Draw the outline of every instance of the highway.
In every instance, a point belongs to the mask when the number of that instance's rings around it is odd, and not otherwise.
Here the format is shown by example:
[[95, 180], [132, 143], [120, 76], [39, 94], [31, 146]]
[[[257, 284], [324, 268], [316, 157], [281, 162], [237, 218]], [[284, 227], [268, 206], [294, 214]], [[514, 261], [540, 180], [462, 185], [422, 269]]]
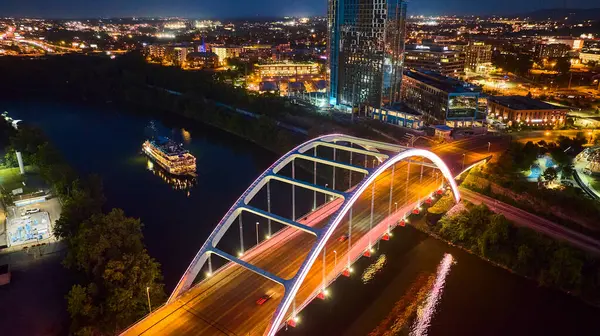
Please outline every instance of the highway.
[[461, 187], [461, 195], [463, 200], [476, 204], [484, 203], [493, 211], [503, 215], [517, 225], [527, 227], [549, 236], [566, 242], [581, 249], [595, 254], [600, 255], [600, 242], [592, 238], [585, 235], [569, 229], [563, 226], [510, 205], [489, 197]]
[[[160, 308], [148, 317], [125, 331], [124, 335], [262, 335], [283, 295], [283, 287], [236, 264], [230, 263], [196, 285], [171, 304]], [[309, 272], [296, 297], [296, 306], [299, 310], [312, 297], [324, 287], [323, 269], [325, 265], [326, 284], [340, 273], [349, 260], [360, 256], [368, 247], [369, 241], [374, 242], [385, 229], [388, 222], [384, 221], [390, 214], [390, 196], [391, 168], [376, 179], [374, 193], [373, 227], [382, 222], [375, 230], [369, 230], [371, 213], [371, 187], [367, 188], [353, 208], [350, 258], [348, 254], [348, 241], [339, 241], [340, 237], [348, 232], [348, 219], [340, 225], [326, 246], [325, 264], [320, 256]], [[299, 268], [316, 238], [293, 228], [286, 228], [243, 255], [243, 260], [285, 279], [291, 278]], [[419, 167], [412, 162], [409, 175], [407, 162], [399, 162], [395, 167], [392, 208], [396, 219], [412, 209], [414, 203], [423, 200], [441, 185], [441, 174], [435, 174], [433, 169], [424, 167], [422, 180]], [[435, 152], [448, 162], [456, 173], [461, 169], [464, 152], [465, 165], [487, 156], [488, 139], [481, 138], [442, 145], [435, 148]], [[342, 202], [334, 201], [309, 215], [301, 217], [299, 222], [309, 226], [322, 227]], [[264, 305], [257, 305], [256, 301], [265, 294], [273, 295]], [[398, 202], [398, 212], [394, 211]], [[335, 292], [330, 299], [335, 299]], [[289, 309], [288, 316], [293, 312]], [[466, 147], [471, 151], [465, 152]]]

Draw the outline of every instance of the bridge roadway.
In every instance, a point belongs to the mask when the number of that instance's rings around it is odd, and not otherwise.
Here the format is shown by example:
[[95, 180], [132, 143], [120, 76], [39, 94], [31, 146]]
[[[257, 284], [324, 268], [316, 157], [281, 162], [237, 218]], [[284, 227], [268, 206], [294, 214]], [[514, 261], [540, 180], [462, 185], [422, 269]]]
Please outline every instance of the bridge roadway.
[[[283, 287], [234, 263], [229, 263], [210, 277], [203, 280], [171, 304], [161, 307], [152, 314], [125, 331], [122, 335], [262, 335], [283, 295]], [[315, 238], [296, 229], [287, 227], [245, 254], [242, 259], [285, 279], [292, 277], [299, 268]], [[385, 231], [387, 224], [384, 220], [388, 217], [391, 174], [391, 168], [375, 180], [375, 207], [373, 217], [373, 227], [379, 223], [385, 223], [367, 235], [370, 220], [371, 188], [367, 188], [353, 208], [351, 261], [358, 258], [368, 246], [369, 236], [373, 242], [381, 235], [372, 233]], [[411, 210], [413, 204], [438, 188], [442, 181], [441, 174], [433, 175], [433, 169], [425, 167], [422, 182], [420, 182], [420, 166], [411, 163], [408, 191], [405, 187], [407, 182], [407, 162], [396, 163], [394, 178], [392, 212], [395, 212], [395, 201], [399, 206], [396, 218]], [[341, 242], [337, 239], [348, 231], [347, 217], [340, 225], [326, 246], [326, 282], [332, 281], [348, 263], [348, 242]], [[309, 272], [296, 297], [297, 311], [323, 288], [323, 258], [319, 257]], [[340, 205], [341, 201], [333, 201], [300, 220], [304, 224], [321, 228]], [[463, 145], [458, 153], [454, 145], [443, 145], [438, 147], [442, 158], [447, 157], [455, 163], [458, 156], [462, 160]], [[272, 298], [260, 307], [255, 301], [265, 294], [273, 294]], [[486, 155], [480, 153], [471, 156], [473, 161]], [[334, 271], [336, 255], [337, 251], [337, 267]], [[337, 293], [331, 293], [334, 300]], [[291, 316], [291, 307], [287, 316]]]

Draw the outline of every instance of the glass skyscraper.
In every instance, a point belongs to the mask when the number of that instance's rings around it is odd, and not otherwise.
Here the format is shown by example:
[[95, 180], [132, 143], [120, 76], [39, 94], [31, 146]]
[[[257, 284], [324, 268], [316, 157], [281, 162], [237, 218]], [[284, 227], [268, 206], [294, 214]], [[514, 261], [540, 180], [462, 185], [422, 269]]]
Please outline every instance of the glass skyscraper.
[[401, 0], [329, 0], [328, 9], [328, 16], [329, 80], [329, 98], [330, 104], [351, 107], [366, 105], [377, 108], [399, 101], [402, 73], [405, 35], [406, 3]]

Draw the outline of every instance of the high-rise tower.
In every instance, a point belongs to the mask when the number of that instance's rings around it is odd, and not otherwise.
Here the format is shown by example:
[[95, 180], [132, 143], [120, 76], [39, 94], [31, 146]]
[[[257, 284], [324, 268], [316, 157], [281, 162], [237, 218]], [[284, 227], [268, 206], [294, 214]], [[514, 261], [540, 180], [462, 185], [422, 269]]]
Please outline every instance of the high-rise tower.
[[329, 91], [329, 98], [330, 104], [354, 107], [364, 104], [377, 108], [390, 104], [399, 100], [403, 63], [405, 33], [406, 3], [402, 0], [329, 0], [328, 9], [328, 37], [330, 82]]

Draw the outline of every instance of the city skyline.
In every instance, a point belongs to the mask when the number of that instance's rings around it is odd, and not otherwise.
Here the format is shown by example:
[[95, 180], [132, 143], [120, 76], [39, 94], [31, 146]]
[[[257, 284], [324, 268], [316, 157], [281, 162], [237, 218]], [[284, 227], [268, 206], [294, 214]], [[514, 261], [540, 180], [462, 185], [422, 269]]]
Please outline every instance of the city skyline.
[[[322, 16], [326, 15], [327, 0], [293, 0], [284, 2], [272, 0], [247, 1], [237, 0], [226, 0], [210, 3], [199, 3], [189, 0], [175, 0], [167, 3], [155, 0], [136, 0], [125, 3], [113, 0], [90, 4], [73, 0], [59, 0], [49, 3], [43, 0], [30, 0], [26, 2], [14, 0], [8, 0], [3, 7], [3, 15], [21, 17], [62, 18], [130, 17], [180, 16], [190, 18], [247, 18], [254, 17], [261, 18], [285, 16]], [[453, 0], [449, 1], [434, 0], [408, 2], [408, 15], [464, 15], [521, 14], [541, 9], [562, 8], [587, 8], [600, 7], [591, 1], [583, 0], [562, 0], [536, 1], [524, 3], [514, 0], [490, 3], [473, 0]]]

